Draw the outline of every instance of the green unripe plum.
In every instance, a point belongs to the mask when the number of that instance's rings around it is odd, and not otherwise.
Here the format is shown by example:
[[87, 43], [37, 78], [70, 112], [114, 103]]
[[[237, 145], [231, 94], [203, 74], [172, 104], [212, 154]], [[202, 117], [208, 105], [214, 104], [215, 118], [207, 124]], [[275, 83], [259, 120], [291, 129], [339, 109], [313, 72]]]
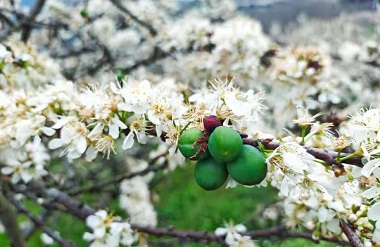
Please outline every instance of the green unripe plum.
[[211, 155], [215, 159], [220, 162], [228, 162], [234, 160], [238, 156], [241, 149], [243, 145], [242, 139], [239, 133], [235, 130], [231, 128], [225, 126], [221, 126], [214, 129], [209, 138], [208, 143], [208, 149]]
[[223, 185], [226, 181], [228, 177], [228, 173], [225, 164], [217, 161], [214, 158], [210, 157], [203, 160], [197, 161], [195, 167], [194, 171], [194, 175], [195, 179], [199, 186], [206, 190], [213, 190], [217, 189]]
[[[194, 127], [184, 131], [179, 138], [178, 145], [178, 147], [181, 153], [185, 158], [189, 158], [193, 156], [197, 153], [200, 148], [200, 146], [198, 143], [193, 149], [193, 144], [195, 143], [197, 139], [203, 135], [203, 132]], [[194, 159], [197, 160], [204, 159], [210, 156], [208, 151], [204, 152], [200, 152]]]
[[226, 163], [226, 165], [229, 175], [237, 182], [244, 185], [256, 185], [260, 183], [265, 179], [267, 172], [267, 167], [266, 160], [263, 154], [259, 150], [252, 146], [248, 145], [243, 145], [243, 146], [239, 155], [236, 159], [230, 162]]

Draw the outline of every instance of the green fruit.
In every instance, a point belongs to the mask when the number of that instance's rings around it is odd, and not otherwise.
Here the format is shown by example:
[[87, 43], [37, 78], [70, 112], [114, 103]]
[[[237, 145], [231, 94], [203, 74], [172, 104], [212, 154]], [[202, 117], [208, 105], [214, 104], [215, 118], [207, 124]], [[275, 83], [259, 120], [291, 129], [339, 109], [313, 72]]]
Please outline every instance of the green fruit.
[[[179, 138], [178, 145], [180, 151], [185, 158], [189, 158], [193, 156], [197, 153], [200, 148], [200, 146], [198, 143], [193, 149], [193, 145], [199, 137], [203, 136], [203, 132], [194, 127], [184, 131]], [[196, 160], [204, 159], [210, 156], [208, 151], [205, 152], [204, 152], [199, 153], [195, 158], [192, 158]]]
[[215, 129], [210, 136], [208, 142], [208, 149], [212, 157], [214, 157], [217, 161], [224, 162], [228, 162], [234, 160], [238, 156], [241, 149], [243, 145], [242, 139], [239, 133], [235, 130], [224, 126], [222, 126], [215, 128]]
[[197, 161], [194, 172], [194, 176], [196, 181], [199, 185], [201, 187], [206, 190], [214, 190], [222, 186], [226, 181], [228, 177], [228, 173], [225, 164], [217, 161], [214, 158], [210, 157], [203, 160]]
[[267, 172], [267, 165], [265, 161], [266, 160], [263, 154], [259, 150], [252, 146], [248, 145], [243, 145], [243, 146], [239, 155], [236, 159], [230, 162], [226, 163], [227, 169], [230, 176], [236, 181], [241, 184], [246, 185], [255, 185], [261, 183], [261, 181], [265, 179]]

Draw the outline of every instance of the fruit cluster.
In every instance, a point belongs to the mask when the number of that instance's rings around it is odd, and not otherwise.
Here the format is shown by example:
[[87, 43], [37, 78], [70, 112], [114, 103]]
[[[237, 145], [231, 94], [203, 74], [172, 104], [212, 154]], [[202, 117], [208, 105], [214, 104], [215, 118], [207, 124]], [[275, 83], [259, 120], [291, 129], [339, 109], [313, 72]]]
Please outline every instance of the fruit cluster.
[[267, 167], [264, 155], [257, 149], [250, 145], [243, 145], [243, 141], [241, 135], [235, 130], [225, 126], [221, 126], [219, 119], [215, 116], [209, 116], [204, 121], [205, 132], [203, 132], [194, 127], [187, 130], [182, 133], [179, 139], [179, 150], [185, 157], [191, 160], [196, 160], [194, 174], [196, 182], [205, 190], [214, 190], [222, 186], [226, 181], [229, 175], [237, 182], [244, 185], [254, 185], [258, 184], [265, 179], [267, 172]]

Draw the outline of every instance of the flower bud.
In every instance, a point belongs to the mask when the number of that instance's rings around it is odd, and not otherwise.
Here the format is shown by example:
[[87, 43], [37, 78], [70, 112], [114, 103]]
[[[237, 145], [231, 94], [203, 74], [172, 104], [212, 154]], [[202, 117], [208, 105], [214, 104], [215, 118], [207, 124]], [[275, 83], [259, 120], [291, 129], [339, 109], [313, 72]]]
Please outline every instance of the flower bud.
[[205, 130], [209, 133], [212, 133], [214, 129], [222, 125], [219, 119], [214, 115], [209, 115], [211, 116], [206, 117], [203, 122]]
[[351, 214], [348, 218], [349, 221], [351, 222], [355, 222], [357, 220], [357, 216], [355, 214]]

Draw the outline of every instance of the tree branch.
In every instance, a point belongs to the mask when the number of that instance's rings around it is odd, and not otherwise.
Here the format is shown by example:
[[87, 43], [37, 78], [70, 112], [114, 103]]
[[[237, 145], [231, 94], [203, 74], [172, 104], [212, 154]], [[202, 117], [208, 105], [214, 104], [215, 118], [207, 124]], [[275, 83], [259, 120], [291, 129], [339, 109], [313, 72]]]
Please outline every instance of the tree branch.
[[[50, 237], [56, 241], [61, 247], [77, 247], [74, 244], [65, 240], [57, 234], [50, 228], [45, 225], [43, 220], [38, 217], [35, 216], [24, 207], [22, 203], [14, 198], [11, 198], [10, 200], [17, 210], [25, 215], [38, 227], [43, 231]], [[19, 245], [14, 245], [17, 246]]]
[[[100, 182], [90, 187], [81, 189], [78, 189], [68, 193], [70, 196], [74, 196], [85, 192], [96, 192], [110, 185], [119, 183], [126, 179], [129, 179], [138, 176], [142, 176], [147, 174], [150, 172], [155, 172], [160, 170], [166, 167], [168, 165], [165, 163], [161, 164], [163, 165], [155, 166], [149, 165], [146, 169], [136, 172], [122, 174], [118, 176], [108, 180]], [[156, 159], [153, 159], [151, 163], [154, 163]], [[158, 158], [162, 156], [160, 155], [159, 154]]]
[[[28, 187], [21, 188], [19, 185], [17, 191], [22, 192], [31, 192], [50, 197], [51, 202], [43, 203], [42, 206], [49, 208], [53, 208], [57, 210], [67, 212], [84, 221], [88, 216], [93, 215], [96, 211], [95, 209], [81, 202], [77, 201], [65, 193], [56, 189], [48, 189], [37, 183], [31, 183]], [[221, 236], [217, 236], [213, 233], [209, 232], [189, 231], [169, 229], [159, 228], [143, 227], [136, 225], [131, 225], [132, 229], [136, 230], [140, 232], [162, 237], [166, 236], [184, 240], [189, 240], [199, 242], [215, 242], [223, 244], [225, 239]], [[259, 238], [267, 238], [271, 236], [276, 236], [282, 238], [301, 238], [308, 239], [315, 242], [319, 242], [312, 238], [312, 233], [294, 233], [287, 231], [284, 226], [279, 226], [277, 227], [261, 230], [252, 231], [244, 234], [254, 239]], [[322, 238], [322, 240], [344, 244], [348, 243], [335, 238]]]
[[10, 202], [5, 197], [1, 191], [0, 192], [0, 219], [3, 224], [4, 225], [11, 243], [12, 243], [12, 246], [23, 247], [25, 246], [23, 235], [18, 225], [17, 218], [17, 213]]
[[351, 226], [346, 222], [344, 220], [340, 219], [340, 226], [342, 230], [348, 239], [351, 246], [352, 247], [364, 247], [364, 245], [363, 244], [355, 233]]
[[[312, 155], [316, 158], [325, 161], [327, 165], [332, 165], [337, 162], [336, 159], [338, 156], [338, 152], [333, 151], [324, 149], [321, 149], [309, 147], [304, 147], [307, 152]], [[244, 138], [243, 141], [244, 144], [252, 145], [256, 147], [259, 147], [259, 143], [261, 143], [265, 148], [270, 150], [274, 150], [280, 146], [280, 143], [276, 142], [273, 142], [272, 139], [267, 139], [259, 140], [248, 138]], [[362, 160], [361, 162], [362, 157], [358, 156], [347, 159], [344, 163], [360, 167], [364, 167], [363, 166]], [[342, 158], [347, 156], [351, 154], [349, 153], [340, 153], [340, 157]]]
[[26, 43], [30, 36], [32, 28], [32, 26], [30, 25], [41, 11], [46, 1], [47, 0], [38, 0], [33, 7], [33, 8], [30, 12], [29, 16], [27, 16], [24, 22], [24, 28], [21, 35], [21, 40], [25, 43]]
[[249, 236], [254, 239], [272, 236], [277, 236], [283, 238], [302, 238], [310, 240], [316, 243], [320, 243], [320, 240], [337, 243], [344, 245], [348, 245], [348, 243], [337, 238], [328, 238], [314, 239], [312, 235], [312, 233], [306, 232], [289, 232], [284, 225], [280, 225], [275, 227], [267, 229], [257, 230], [246, 233], [245, 235]]
[[117, 0], [110, 0], [114, 5], [116, 7], [122, 12], [127, 15], [131, 17], [130, 18], [148, 30], [152, 36], [156, 36], [157, 34], [157, 32], [151, 25], [135, 16], [132, 12], [131, 12], [121, 3]]

